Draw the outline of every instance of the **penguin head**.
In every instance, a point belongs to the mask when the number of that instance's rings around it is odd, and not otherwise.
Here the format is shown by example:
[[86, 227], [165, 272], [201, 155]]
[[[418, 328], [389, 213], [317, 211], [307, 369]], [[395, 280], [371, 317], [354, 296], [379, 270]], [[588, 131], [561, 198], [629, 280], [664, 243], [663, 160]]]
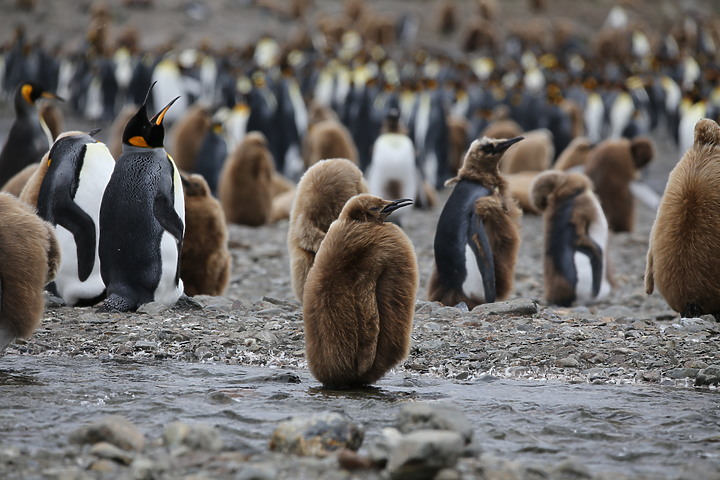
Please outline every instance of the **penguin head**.
[[122, 138], [123, 144], [131, 145], [136, 147], [153, 148], [162, 148], [164, 140], [164, 127], [162, 123], [167, 112], [174, 102], [180, 98], [179, 96], [170, 101], [162, 110], [148, 120], [147, 111], [147, 102], [151, 91], [155, 83], [153, 83], [150, 88], [143, 103], [140, 107], [135, 115], [129, 120], [124, 129]]
[[391, 213], [400, 208], [414, 204], [411, 199], [402, 199], [391, 201], [369, 194], [360, 194], [349, 199], [343, 208], [339, 218], [352, 221], [367, 222], [383, 223]]
[[486, 137], [473, 141], [464, 159], [463, 165], [455, 178], [448, 180], [446, 186], [456, 182], [463, 178], [474, 180], [479, 180], [483, 178], [487, 175], [498, 175], [498, 165], [505, 151], [511, 146], [525, 138], [520, 136], [509, 139], [496, 139]]
[[720, 126], [713, 120], [709, 118], [704, 118], [696, 123], [694, 130], [694, 143], [699, 146], [710, 145], [720, 145]]
[[20, 99], [24, 100], [28, 105], [34, 105], [37, 100], [41, 98], [48, 98], [60, 100], [64, 100], [52, 92], [46, 91], [43, 87], [36, 83], [32, 82], [27, 82], [20, 85], [17, 90], [16, 96]]

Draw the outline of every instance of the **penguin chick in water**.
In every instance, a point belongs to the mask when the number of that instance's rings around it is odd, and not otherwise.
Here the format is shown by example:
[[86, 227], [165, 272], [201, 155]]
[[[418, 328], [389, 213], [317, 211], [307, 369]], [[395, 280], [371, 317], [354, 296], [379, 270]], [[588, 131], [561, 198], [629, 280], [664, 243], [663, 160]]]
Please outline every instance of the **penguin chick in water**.
[[52, 143], [52, 137], [50, 131], [41, 119], [35, 102], [41, 98], [48, 98], [61, 99], [51, 92], [46, 91], [39, 85], [32, 83], [24, 83], [17, 88], [14, 98], [14, 104], [16, 117], [11, 127], [5, 144], [0, 152], [0, 185], [3, 185], [13, 176], [31, 163], [39, 162]]
[[670, 173], [650, 235], [645, 277], [646, 294], [651, 294], [656, 287], [671, 308], [685, 317], [695, 317], [710, 313], [720, 319], [720, 216], [720, 127], [712, 119], [703, 119], [695, 124], [694, 143]]
[[343, 208], [338, 219], [331, 224], [308, 274], [303, 297], [303, 311], [306, 345], [306, 356], [311, 373], [325, 386], [340, 387], [366, 385], [376, 382], [391, 368], [405, 358], [409, 350], [415, 301], [418, 285], [418, 266], [412, 243], [400, 228], [385, 220], [394, 210], [413, 204], [409, 199], [390, 201], [367, 194], [361, 194], [350, 199]]
[[316, 253], [331, 223], [337, 218], [348, 199], [361, 193], [367, 193], [368, 189], [362, 174], [358, 167], [348, 159], [328, 159], [319, 162], [306, 171], [299, 181], [291, 209], [287, 240], [290, 259], [292, 287], [297, 299], [302, 301], [304, 286], [308, 272], [314, 261]]
[[532, 205], [539, 211], [543, 212], [544, 222], [544, 290], [546, 300], [550, 303], [567, 307], [575, 302], [583, 304], [602, 299], [608, 295], [611, 289], [611, 283], [608, 275], [607, 260], [608, 225], [598, 199], [593, 192], [592, 182], [583, 174], [558, 171], [548, 171], [542, 173], [535, 179], [530, 188]]
[[39, 324], [45, 305], [43, 292], [45, 284], [53, 279], [60, 261], [60, 250], [51, 225], [45, 222], [36, 215], [32, 208], [8, 193], [0, 193], [0, 354], [16, 337], [29, 337]]
[[99, 247], [101, 274], [107, 288], [107, 298], [100, 307], [100, 311], [134, 311], [142, 304], [154, 301], [173, 306], [183, 292], [183, 283], [180, 277], [180, 255], [183, 242], [185, 210], [183, 189], [178, 169], [163, 147], [164, 134], [163, 119], [174, 100], [149, 120], [146, 108], [147, 98], [125, 128], [123, 135], [123, 153], [118, 159], [102, 199], [100, 210], [100, 228]]
[[514, 269], [520, 243], [518, 219], [521, 213], [507, 191], [506, 181], [498, 172], [498, 165], [506, 149], [524, 138], [494, 139], [485, 137], [472, 143], [457, 176], [445, 183], [455, 186], [447, 201], [439, 218], [434, 241], [435, 260], [428, 286], [428, 299], [452, 306], [464, 301], [470, 309], [482, 303], [490, 303], [506, 298], [512, 289]]

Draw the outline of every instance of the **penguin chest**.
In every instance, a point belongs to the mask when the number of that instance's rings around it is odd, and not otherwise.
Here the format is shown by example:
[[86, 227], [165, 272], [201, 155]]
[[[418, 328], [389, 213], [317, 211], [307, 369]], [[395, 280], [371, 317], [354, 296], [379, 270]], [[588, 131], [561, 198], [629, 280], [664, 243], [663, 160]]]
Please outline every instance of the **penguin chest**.
[[577, 301], [581, 303], [587, 303], [605, 298], [610, 292], [611, 288], [607, 274], [607, 268], [606, 251], [608, 239], [608, 225], [599, 203], [596, 198], [592, 198], [596, 212], [595, 218], [588, 227], [588, 236], [598, 248], [599, 259], [594, 259], [589, 255], [581, 251], [575, 251], [573, 258], [577, 277], [575, 288]]
[[172, 166], [173, 184], [173, 204], [174, 210], [181, 223], [180, 238], [177, 238], [177, 234], [164, 229], [161, 234], [160, 245], [161, 276], [154, 293], [154, 301], [168, 305], [174, 304], [183, 292], [183, 282], [179, 277], [180, 255], [182, 248], [182, 238], [184, 234], [185, 214], [184, 195], [180, 176], [177, 167], [172, 159], [168, 154], [168, 160]]
[[462, 289], [464, 294], [469, 297], [476, 298], [482, 302], [485, 302], [485, 293], [483, 281], [483, 277], [478, 266], [478, 259], [469, 245], [465, 245], [464, 257], [465, 261], [466, 276], [462, 284]]

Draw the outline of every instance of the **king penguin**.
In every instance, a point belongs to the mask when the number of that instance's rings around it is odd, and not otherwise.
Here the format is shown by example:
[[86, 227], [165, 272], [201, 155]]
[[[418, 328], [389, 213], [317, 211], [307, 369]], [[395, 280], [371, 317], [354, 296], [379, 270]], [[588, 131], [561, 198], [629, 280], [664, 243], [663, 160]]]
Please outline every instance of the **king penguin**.
[[49, 130], [40, 117], [36, 105], [36, 101], [41, 98], [52, 98], [61, 99], [53, 93], [46, 91], [40, 86], [34, 83], [23, 83], [17, 89], [14, 96], [14, 105], [16, 116], [15, 120], [11, 127], [5, 144], [0, 152], [0, 185], [4, 185], [9, 179], [28, 165], [40, 161], [52, 142], [52, 138]]
[[144, 102], [127, 124], [123, 133], [123, 153], [118, 159], [102, 199], [100, 210], [100, 226], [99, 249], [102, 277], [107, 289], [107, 298], [100, 307], [100, 311], [135, 311], [140, 305], [153, 301], [173, 306], [183, 292], [183, 283], [179, 276], [184, 227], [185, 209], [183, 188], [177, 167], [163, 147], [164, 135], [163, 119], [175, 100], [171, 101], [152, 118], [148, 119], [146, 104], [152, 90], [152, 85]]
[[54, 284], [49, 288], [69, 305], [97, 303], [104, 294], [105, 286], [101, 277], [98, 250], [100, 203], [115, 166], [115, 161], [106, 146], [92, 137], [97, 131], [89, 133], [71, 132], [63, 134], [52, 146], [47, 156], [44, 175], [34, 176], [33, 181], [42, 177], [37, 196], [37, 207], [38, 215], [53, 225], [61, 251], [61, 260]]
[[59, 248], [51, 225], [39, 218], [31, 207], [9, 194], [0, 192], [0, 354], [16, 337], [27, 337], [31, 335], [40, 322], [45, 306], [43, 291], [44, 285], [54, 278], [60, 258]]
[[608, 225], [598, 199], [592, 191], [593, 185], [589, 178], [581, 173], [557, 171], [546, 171], [537, 176], [530, 187], [532, 204], [537, 211], [543, 212], [544, 222], [544, 292], [546, 300], [550, 303], [566, 307], [574, 303], [585, 304], [605, 298], [610, 293], [611, 287], [607, 265]]
[[505, 298], [510, 294], [520, 241], [518, 220], [520, 211], [507, 192], [507, 183], [498, 170], [498, 165], [506, 149], [524, 138], [494, 139], [484, 137], [472, 143], [457, 176], [449, 180], [446, 185], [456, 184], [440, 215], [434, 240], [435, 262], [428, 286], [428, 299], [452, 306], [464, 302], [471, 309], [482, 303], [491, 303]]
[[311, 373], [325, 386], [336, 387], [358, 386], [372, 384], [408, 355], [416, 295], [418, 287], [418, 266], [412, 243], [400, 227], [385, 221], [394, 210], [413, 204], [409, 199], [390, 201], [368, 194], [353, 196], [345, 205], [338, 219], [331, 224], [308, 274], [303, 297], [303, 316], [306, 345], [306, 356]]

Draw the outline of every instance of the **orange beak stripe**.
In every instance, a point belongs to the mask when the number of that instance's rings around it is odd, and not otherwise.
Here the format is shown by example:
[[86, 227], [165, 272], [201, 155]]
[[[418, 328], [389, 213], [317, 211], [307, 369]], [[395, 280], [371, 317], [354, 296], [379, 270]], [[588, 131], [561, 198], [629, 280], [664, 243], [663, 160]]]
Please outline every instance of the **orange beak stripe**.
[[141, 147], [150, 148], [145, 139], [141, 136], [134, 136], [129, 139], [129, 143], [134, 146]]
[[166, 113], [169, 109], [171, 105], [167, 105], [158, 115], [158, 117], [155, 123], [157, 124], [155, 125], [161, 125], [163, 121], [164, 117]]

